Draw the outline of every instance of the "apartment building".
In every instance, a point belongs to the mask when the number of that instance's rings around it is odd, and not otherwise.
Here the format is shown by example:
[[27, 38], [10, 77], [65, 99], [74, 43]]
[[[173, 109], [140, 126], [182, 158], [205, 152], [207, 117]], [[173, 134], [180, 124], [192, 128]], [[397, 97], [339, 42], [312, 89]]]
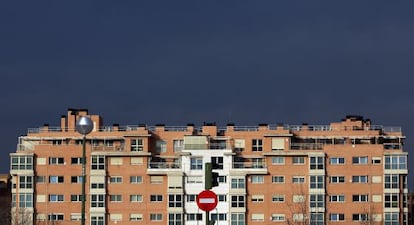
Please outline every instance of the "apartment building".
[[218, 196], [217, 208], [209, 213], [211, 220], [220, 225], [281, 224], [400, 224], [408, 225], [407, 188], [407, 152], [403, 151], [404, 136], [400, 127], [387, 127], [373, 124], [360, 116], [349, 116], [338, 122], [333, 122], [328, 125], [308, 125], [260, 124], [253, 126], [238, 126], [232, 123], [222, 127], [212, 123], [206, 123], [202, 125], [168, 126], [160, 124], [154, 126], [140, 125], [104, 125], [100, 115], [90, 115], [86, 109], [69, 109], [66, 115], [61, 117], [59, 126], [53, 127], [46, 124], [42, 127], [29, 129], [26, 135], [19, 137], [17, 151], [11, 154], [12, 198], [12, 214], [16, 215], [16, 221], [38, 224], [80, 224], [81, 214], [82, 152], [83, 136], [75, 130], [76, 121], [82, 116], [88, 116], [93, 121], [94, 130], [86, 136], [86, 224], [95, 225], [127, 224], [134, 225], [142, 224], [197, 225], [206, 223], [206, 214], [197, 207], [196, 197], [204, 188], [204, 168], [206, 163], [213, 163], [218, 174], [218, 186], [211, 188]]

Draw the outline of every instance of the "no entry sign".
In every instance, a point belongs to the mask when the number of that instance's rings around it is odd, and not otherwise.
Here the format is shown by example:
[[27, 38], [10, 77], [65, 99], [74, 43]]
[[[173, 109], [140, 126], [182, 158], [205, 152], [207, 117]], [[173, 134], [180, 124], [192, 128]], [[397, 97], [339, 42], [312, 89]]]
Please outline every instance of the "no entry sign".
[[204, 190], [198, 194], [196, 201], [199, 208], [204, 211], [210, 211], [214, 209], [217, 205], [218, 201], [217, 196], [213, 191], [208, 190]]

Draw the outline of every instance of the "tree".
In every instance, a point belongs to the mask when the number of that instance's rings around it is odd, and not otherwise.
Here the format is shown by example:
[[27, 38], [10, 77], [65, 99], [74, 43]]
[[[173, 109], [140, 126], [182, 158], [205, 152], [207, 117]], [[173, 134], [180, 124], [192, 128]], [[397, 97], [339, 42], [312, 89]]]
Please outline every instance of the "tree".
[[291, 216], [286, 220], [286, 224], [291, 225], [309, 225], [310, 223], [310, 219], [308, 201], [308, 195], [304, 190], [304, 185], [300, 185], [297, 189], [296, 191], [294, 187], [292, 187], [293, 192], [292, 195], [292, 202], [287, 201], [287, 205], [291, 213]]
[[13, 208], [11, 212], [10, 219], [11, 217], [11, 224], [14, 225], [33, 225], [33, 212], [31, 211], [26, 208]]

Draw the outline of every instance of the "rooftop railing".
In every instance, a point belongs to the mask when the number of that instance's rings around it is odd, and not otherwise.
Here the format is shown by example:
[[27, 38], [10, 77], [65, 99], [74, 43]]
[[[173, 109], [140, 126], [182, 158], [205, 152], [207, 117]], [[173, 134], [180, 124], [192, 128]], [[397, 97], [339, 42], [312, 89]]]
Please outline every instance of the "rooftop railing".
[[[340, 127], [336, 128], [329, 125], [283, 125], [283, 130], [296, 131], [331, 131], [354, 130], [377, 130], [385, 132], [385, 133], [400, 132], [402, 131], [401, 127], [391, 126], [373, 125], [365, 127], [350, 126]], [[129, 131], [134, 131], [144, 127], [146, 129], [150, 131], [155, 131], [157, 126], [133, 125], [127, 125], [125, 126], [114, 127], [112, 126], [106, 126], [102, 127], [97, 131], [102, 132]], [[60, 127], [41, 127], [39, 128], [28, 128], [28, 133], [58, 132], [69, 131], [75, 131], [75, 128], [67, 129], [69, 128], [63, 129]], [[248, 131], [253, 132], [259, 130], [259, 126], [233, 126], [233, 130], [237, 132], [244, 132]], [[189, 131], [187, 126], [163, 126], [164, 131], [178, 132], [182, 132]], [[282, 125], [278, 124], [271, 124], [266, 127], [270, 130], [275, 130]], [[219, 127], [216, 129], [220, 132], [224, 132], [228, 131], [228, 127]], [[194, 131], [202, 132], [202, 127], [194, 127]]]

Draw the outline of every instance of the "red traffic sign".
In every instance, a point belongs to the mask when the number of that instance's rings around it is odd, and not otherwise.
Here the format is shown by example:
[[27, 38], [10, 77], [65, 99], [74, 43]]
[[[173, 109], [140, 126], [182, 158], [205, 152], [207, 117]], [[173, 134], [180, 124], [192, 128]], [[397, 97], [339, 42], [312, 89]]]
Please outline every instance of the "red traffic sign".
[[212, 191], [208, 190], [203, 190], [205, 191], [200, 192], [197, 197], [196, 200], [198, 206], [201, 210], [206, 211], [210, 211], [216, 208], [218, 201], [217, 195]]

